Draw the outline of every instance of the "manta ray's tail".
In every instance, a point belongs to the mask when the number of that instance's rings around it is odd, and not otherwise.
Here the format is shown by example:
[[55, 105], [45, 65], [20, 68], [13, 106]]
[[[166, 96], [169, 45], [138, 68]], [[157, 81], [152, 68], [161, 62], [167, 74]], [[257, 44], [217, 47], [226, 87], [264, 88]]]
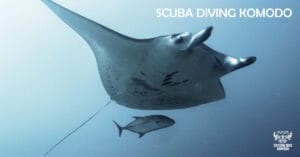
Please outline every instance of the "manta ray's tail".
[[59, 141], [48, 150], [44, 155], [44, 157], [48, 155], [50, 153], [60, 144], [70, 136], [77, 131], [87, 123], [91, 120], [102, 111], [105, 107], [109, 105], [113, 100], [110, 100], [110, 101], [105, 104], [105, 105], [100, 108], [92, 115], [86, 120], [77, 127], [74, 129], [69, 133], [65, 136]]

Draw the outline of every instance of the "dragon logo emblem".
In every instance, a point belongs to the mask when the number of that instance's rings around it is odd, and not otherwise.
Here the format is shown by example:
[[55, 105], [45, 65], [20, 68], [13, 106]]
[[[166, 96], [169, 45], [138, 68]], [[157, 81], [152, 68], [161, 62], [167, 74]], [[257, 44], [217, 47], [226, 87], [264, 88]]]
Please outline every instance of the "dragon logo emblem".
[[278, 141], [278, 143], [286, 143], [291, 140], [292, 136], [292, 132], [284, 131], [275, 131], [277, 132], [273, 132], [273, 136], [275, 141]]
[[278, 151], [286, 151], [291, 150], [289, 149], [293, 146], [292, 145], [291, 143], [287, 143], [291, 141], [293, 134], [292, 132], [288, 131], [276, 131], [272, 133], [274, 134], [273, 135], [274, 139], [277, 143], [274, 144], [274, 147], [277, 148]]

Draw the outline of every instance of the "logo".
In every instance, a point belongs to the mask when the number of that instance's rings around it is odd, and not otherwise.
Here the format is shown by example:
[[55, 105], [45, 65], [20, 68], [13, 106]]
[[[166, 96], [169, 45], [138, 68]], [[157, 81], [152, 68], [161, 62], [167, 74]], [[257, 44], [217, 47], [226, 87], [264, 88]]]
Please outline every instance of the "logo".
[[293, 135], [291, 131], [275, 131], [274, 133], [273, 131], [273, 136], [276, 143], [273, 144], [273, 147], [277, 149], [277, 151], [289, 151], [292, 147], [292, 143], [290, 143], [291, 140]]

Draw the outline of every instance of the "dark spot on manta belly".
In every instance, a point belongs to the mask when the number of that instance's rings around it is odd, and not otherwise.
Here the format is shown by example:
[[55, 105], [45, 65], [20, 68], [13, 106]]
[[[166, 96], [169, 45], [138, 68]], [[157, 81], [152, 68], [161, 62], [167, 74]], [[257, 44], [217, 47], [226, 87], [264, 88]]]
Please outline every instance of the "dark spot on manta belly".
[[142, 71], [139, 73], [144, 76], [146, 76], [146, 74]]
[[132, 80], [134, 83], [143, 87], [147, 90], [156, 91], [160, 91], [160, 89], [155, 88], [148, 84], [145, 80], [137, 78], [132, 78]]

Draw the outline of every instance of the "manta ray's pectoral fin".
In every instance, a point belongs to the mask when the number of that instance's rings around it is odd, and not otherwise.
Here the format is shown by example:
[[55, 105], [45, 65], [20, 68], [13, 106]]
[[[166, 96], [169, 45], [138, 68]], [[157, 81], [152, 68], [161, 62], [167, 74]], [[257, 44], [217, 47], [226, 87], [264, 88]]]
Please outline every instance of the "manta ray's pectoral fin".
[[114, 43], [118, 43], [120, 46], [124, 45], [128, 45], [130, 41], [134, 40], [136, 39], [130, 38], [112, 30], [95, 22], [76, 13], [70, 10], [59, 5], [51, 0], [42, 0], [50, 9], [68, 25], [74, 30], [88, 42], [90, 46], [100, 46], [105, 49], [110, 49], [117, 48]]
[[207, 40], [210, 36], [213, 29], [213, 28], [214, 27], [210, 26], [201, 31], [193, 35], [186, 49], [188, 49], [193, 48], [193, 47], [201, 44]]

